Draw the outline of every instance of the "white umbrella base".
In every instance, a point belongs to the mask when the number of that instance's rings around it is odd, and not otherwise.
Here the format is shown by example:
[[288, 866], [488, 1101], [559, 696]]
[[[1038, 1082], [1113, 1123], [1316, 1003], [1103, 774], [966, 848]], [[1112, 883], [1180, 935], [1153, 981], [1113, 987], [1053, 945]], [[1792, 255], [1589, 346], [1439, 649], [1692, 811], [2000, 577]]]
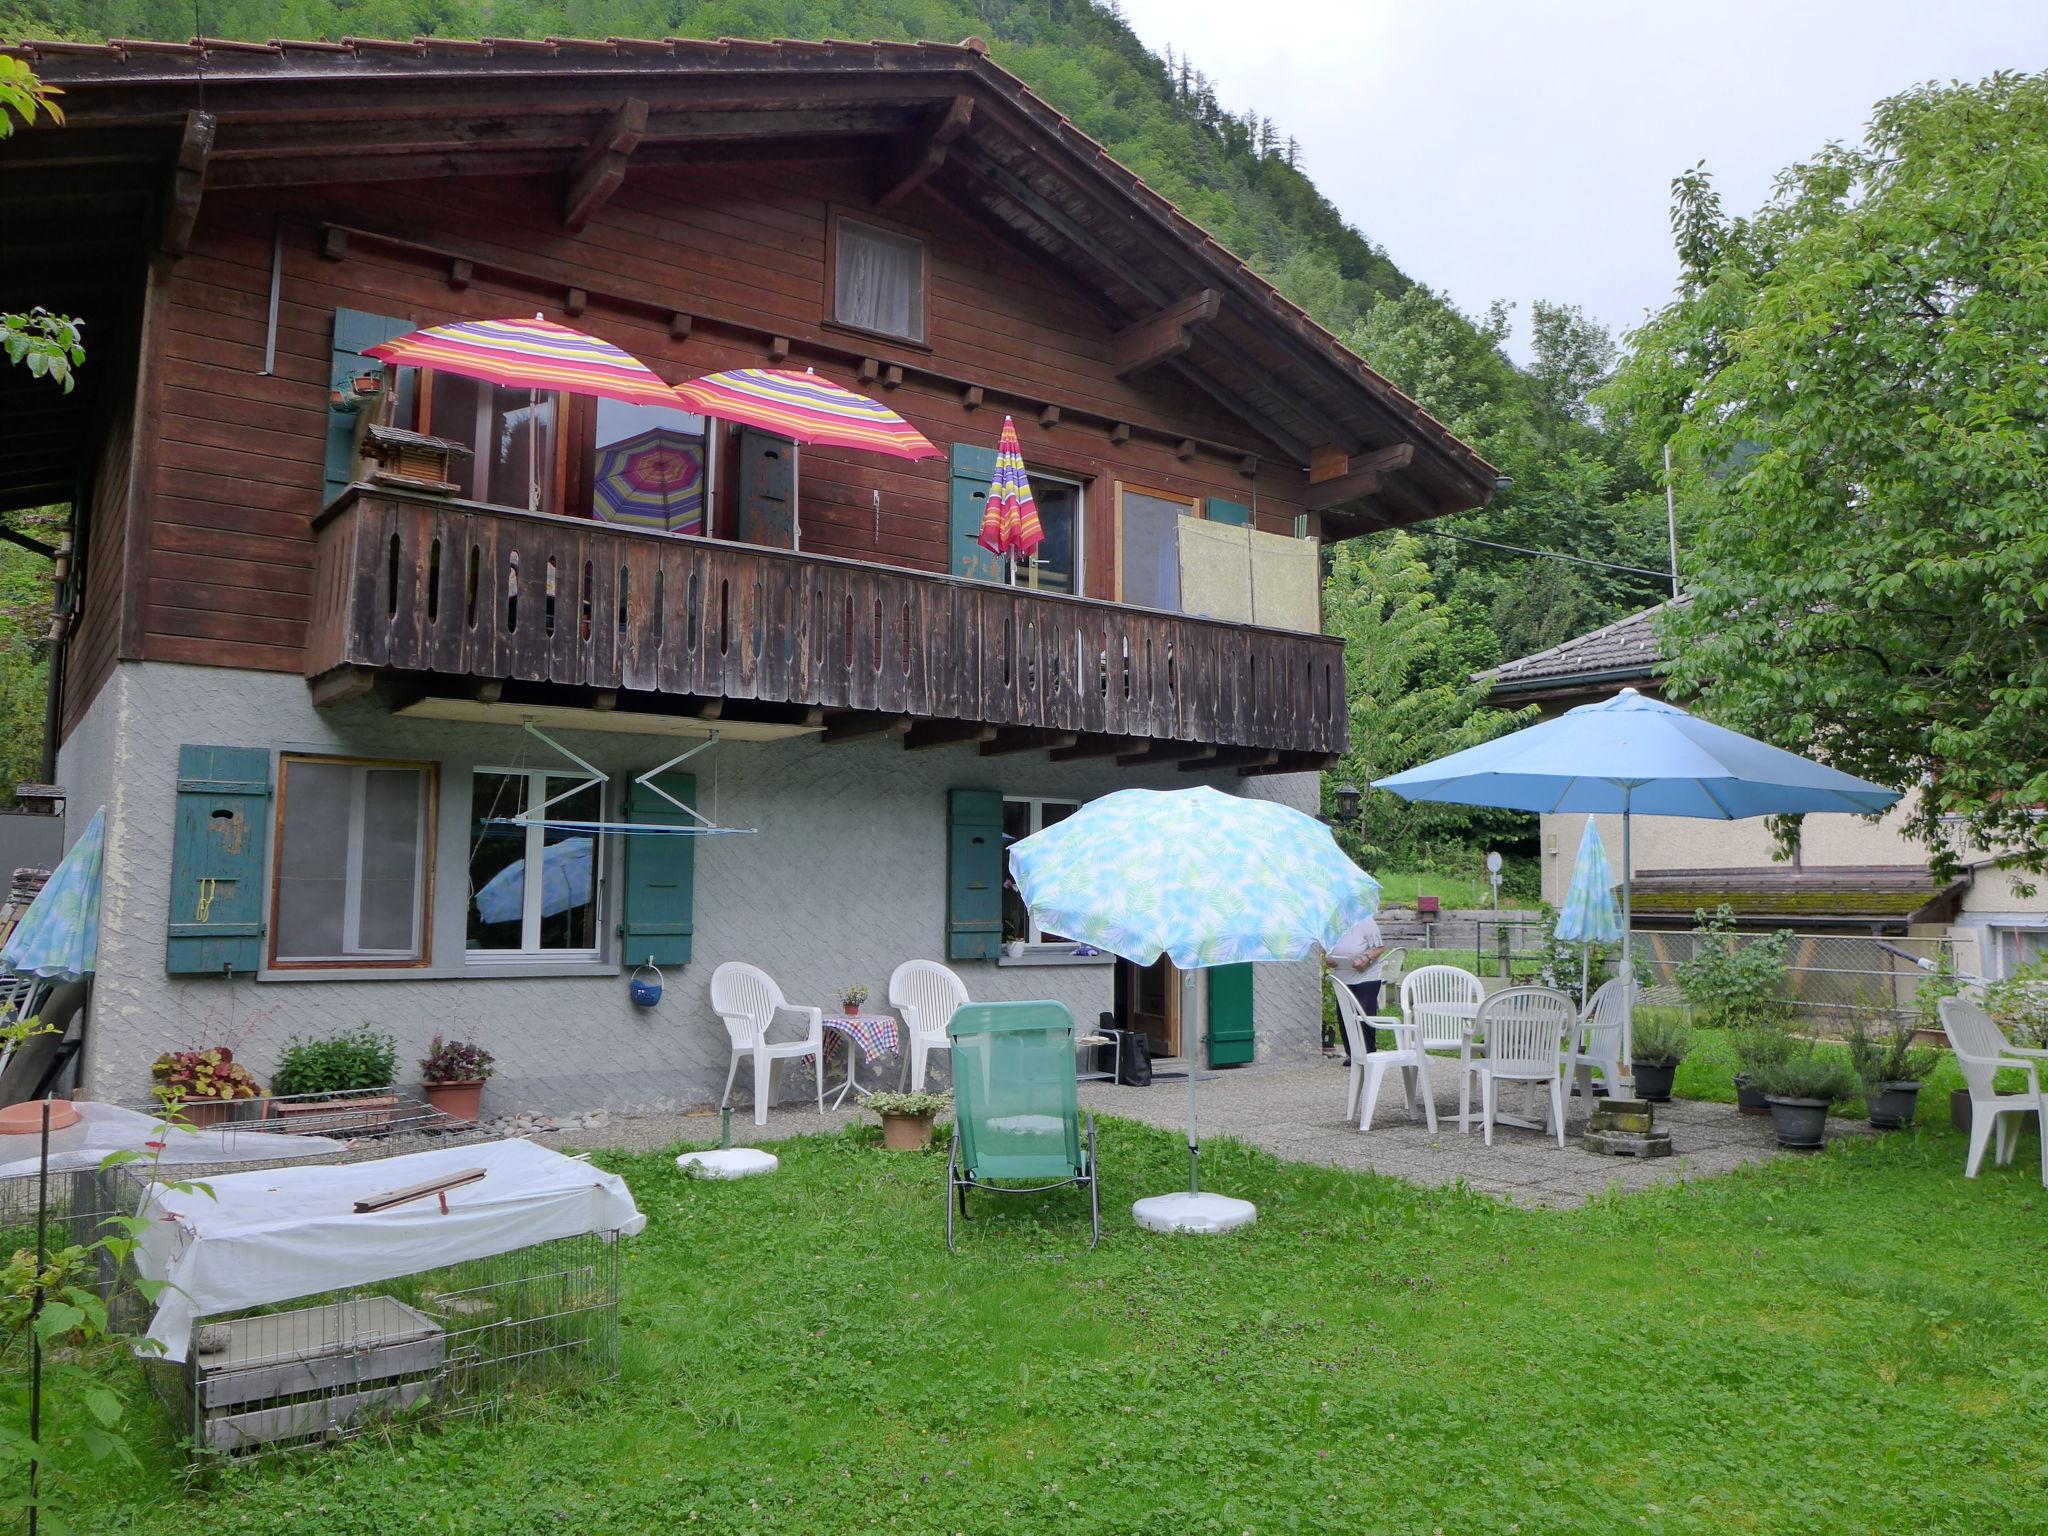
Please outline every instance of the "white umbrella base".
[[1212, 1193], [1192, 1194], [1182, 1192], [1137, 1200], [1132, 1207], [1133, 1220], [1142, 1228], [1157, 1232], [1225, 1233], [1252, 1225], [1256, 1219], [1256, 1206], [1251, 1202]]
[[696, 1176], [720, 1179], [736, 1179], [775, 1172], [779, 1167], [779, 1159], [773, 1154], [754, 1148], [728, 1148], [681, 1155], [675, 1160], [679, 1170]]

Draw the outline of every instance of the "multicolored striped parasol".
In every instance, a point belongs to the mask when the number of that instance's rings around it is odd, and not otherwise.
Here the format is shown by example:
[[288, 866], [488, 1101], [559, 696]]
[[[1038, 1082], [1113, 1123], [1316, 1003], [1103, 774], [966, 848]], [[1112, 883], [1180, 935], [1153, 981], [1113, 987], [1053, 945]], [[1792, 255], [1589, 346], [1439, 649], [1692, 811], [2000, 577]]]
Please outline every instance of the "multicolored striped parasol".
[[1029, 559], [1043, 541], [1044, 533], [1023, 461], [1021, 446], [1013, 419], [1006, 415], [999, 441], [995, 469], [988, 495], [982, 526], [977, 542], [995, 555]]
[[674, 391], [649, 367], [611, 343], [536, 316], [532, 318], [457, 322], [425, 328], [365, 349], [362, 355], [385, 363], [433, 369], [514, 388], [595, 396], [637, 404], [675, 408]]
[[704, 471], [702, 452], [696, 439], [657, 426], [600, 448], [592, 482], [595, 516], [608, 523], [671, 532], [699, 531], [703, 519]]
[[764, 429], [804, 444], [855, 448], [913, 461], [943, 457], [943, 453], [891, 409], [806, 370], [743, 368], [708, 375], [672, 389], [669, 404], [678, 397], [693, 412]]

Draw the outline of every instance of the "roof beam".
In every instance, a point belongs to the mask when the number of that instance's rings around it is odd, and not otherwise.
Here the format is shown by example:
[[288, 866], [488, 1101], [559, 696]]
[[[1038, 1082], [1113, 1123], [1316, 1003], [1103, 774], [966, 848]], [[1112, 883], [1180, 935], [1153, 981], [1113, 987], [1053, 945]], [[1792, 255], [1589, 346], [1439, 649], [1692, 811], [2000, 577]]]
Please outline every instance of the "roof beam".
[[187, 113], [171, 173], [158, 236], [158, 251], [174, 260], [187, 252], [198, 215], [216, 130], [216, 120], [212, 114], [197, 110]]
[[1415, 451], [1413, 443], [1404, 442], [1363, 455], [1349, 458], [1347, 471], [1332, 478], [1314, 481], [1309, 485], [1306, 500], [1307, 509], [1313, 512], [1329, 511], [1346, 504], [1376, 496], [1386, 488], [1386, 478], [1407, 468], [1413, 461]]
[[873, 202], [878, 209], [889, 209], [925, 183], [945, 163], [951, 144], [972, 129], [973, 97], [964, 94], [955, 97], [935, 114], [930, 126], [888, 157], [877, 173]]
[[1128, 379], [1189, 351], [1195, 330], [1215, 319], [1221, 308], [1221, 292], [1206, 288], [1122, 330], [1114, 337], [1114, 356], [1118, 376]]
[[918, 750], [967, 743], [985, 743], [995, 740], [999, 729], [993, 725], [970, 721], [918, 721], [903, 735], [905, 750]]
[[630, 158], [647, 132], [649, 108], [647, 100], [629, 96], [616, 108], [568, 176], [563, 217], [564, 228], [573, 233], [582, 230], [623, 183]]

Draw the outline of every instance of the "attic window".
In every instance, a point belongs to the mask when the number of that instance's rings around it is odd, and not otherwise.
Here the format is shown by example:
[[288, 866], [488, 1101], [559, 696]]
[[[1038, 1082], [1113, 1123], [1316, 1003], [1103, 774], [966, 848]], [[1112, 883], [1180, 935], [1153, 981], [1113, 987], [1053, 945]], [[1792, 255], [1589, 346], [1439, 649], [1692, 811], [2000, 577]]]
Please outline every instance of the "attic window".
[[841, 215], [833, 215], [831, 319], [839, 325], [922, 344], [926, 334], [926, 286], [924, 242], [914, 237]]

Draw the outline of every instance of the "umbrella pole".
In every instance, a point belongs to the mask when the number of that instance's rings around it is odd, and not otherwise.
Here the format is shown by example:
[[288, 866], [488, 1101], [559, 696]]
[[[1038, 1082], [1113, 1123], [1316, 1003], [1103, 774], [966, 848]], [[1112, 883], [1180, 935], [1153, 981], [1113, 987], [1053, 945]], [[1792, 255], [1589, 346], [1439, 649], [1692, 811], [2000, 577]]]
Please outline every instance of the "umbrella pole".
[[1187, 1093], [1189, 1176], [1189, 1192], [1191, 1196], [1200, 1194], [1198, 1165], [1199, 1155], [1196, 1115], [1196, 1077], [1198, 1040], [1194, 1038], [1194, 1008], [1195, 994], [1192, 969], [1180, 972], [1182, 994], [1183, 1042], [1187, 1052]]
[[1623, 1004], [1623, 1058], [1632, 1074], [1632, 1021], [1635, 990], [1631, 954], [1631, 926], [1632, 856], [1631, 835], [1632, 819], [1630, 805], [1632, 786], [1623, 785], [1623, 856], [1624, 872], [1622, 925], [1623, 929], [1621, 974], [1624, 981]]

